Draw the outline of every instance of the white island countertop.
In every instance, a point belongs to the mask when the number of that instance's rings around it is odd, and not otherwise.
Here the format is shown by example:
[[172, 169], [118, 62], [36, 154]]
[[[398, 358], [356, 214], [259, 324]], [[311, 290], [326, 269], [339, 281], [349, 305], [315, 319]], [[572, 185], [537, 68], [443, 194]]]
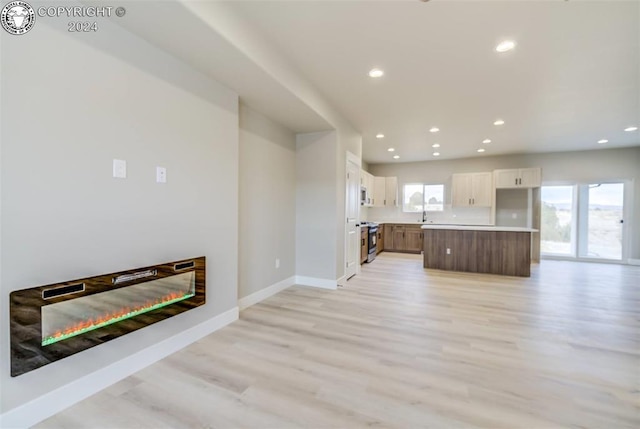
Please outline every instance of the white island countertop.
[[512, 232], [536, 232], [539, 230], [530, 228], [524, 227], [497, 226], [487, 225], [467, 225], [445, 224], [424, 224], [420, 227], [423, 229], [434, 229], [457, 230], [489, 231]]

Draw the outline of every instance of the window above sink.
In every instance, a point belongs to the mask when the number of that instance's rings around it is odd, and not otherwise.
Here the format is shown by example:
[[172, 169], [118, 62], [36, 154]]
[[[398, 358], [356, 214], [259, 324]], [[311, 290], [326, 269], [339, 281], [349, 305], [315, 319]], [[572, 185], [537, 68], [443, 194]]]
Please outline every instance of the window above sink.
[[403, 184], [403, 200], [402, 211], [408, 213], [420, 213], [424, 211], [429, 212], [442, 212], [444, 209], [444, 184], [433, 184], [411, 183]]

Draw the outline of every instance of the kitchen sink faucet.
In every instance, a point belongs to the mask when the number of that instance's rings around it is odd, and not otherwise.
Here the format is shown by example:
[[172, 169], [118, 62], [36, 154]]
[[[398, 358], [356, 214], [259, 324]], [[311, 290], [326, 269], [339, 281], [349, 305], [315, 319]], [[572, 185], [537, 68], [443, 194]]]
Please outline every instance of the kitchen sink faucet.
[[422, 221], [423, 223], [427, 221], [427, 213], [425, 209], [422, 214]]

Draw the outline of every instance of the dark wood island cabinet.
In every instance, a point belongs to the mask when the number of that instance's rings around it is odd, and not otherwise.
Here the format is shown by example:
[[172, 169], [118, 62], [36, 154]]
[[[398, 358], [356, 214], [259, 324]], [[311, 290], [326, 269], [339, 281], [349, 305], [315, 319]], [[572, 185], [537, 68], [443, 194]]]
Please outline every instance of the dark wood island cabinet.
[[481, 273], [487, 273], [526, 277], [530, 277], [531, 253], [531, 234], [534, 230], [525, 228], [493, 227], [447, 227], [443, 225], [433, 226], [423, 226], [424, 268]]

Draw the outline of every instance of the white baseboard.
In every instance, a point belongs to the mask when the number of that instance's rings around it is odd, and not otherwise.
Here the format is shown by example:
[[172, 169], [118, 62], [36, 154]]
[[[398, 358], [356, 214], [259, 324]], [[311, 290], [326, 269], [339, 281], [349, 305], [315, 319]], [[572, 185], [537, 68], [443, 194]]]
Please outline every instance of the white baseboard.
[[252, 294], [242, 298], [238, 301], [239, 309], [243, 310], [266, 299], [295, 284], [296, 276], [292, 276], [288, 278], [272, 285]]
[[175, 352], [237, 320], [239, 313], [238, 306], [228, 311], [199, 324], [99, 370], [94, 372], [0, 415], [0, 428], [25, 428], [30, 427], [82, 400], [96, 393]]
[[345, 275], [341, 276], [343, 277], [338, 278], [336, 282], [338, 286], [339, 285], [342, 283], [346, 282], [347, 278], [347, 276]]
[[295, 276], [295, 284], [297, 285], [314, 287], [333, 290], [337, 290], [337, 281], [335, 280], [317, 278], [302, 276]]
[[633, 259], [629, 258], [628, 261], [629, 264], [632, 265], [636, 265], [640, 266], [640, 259]]

